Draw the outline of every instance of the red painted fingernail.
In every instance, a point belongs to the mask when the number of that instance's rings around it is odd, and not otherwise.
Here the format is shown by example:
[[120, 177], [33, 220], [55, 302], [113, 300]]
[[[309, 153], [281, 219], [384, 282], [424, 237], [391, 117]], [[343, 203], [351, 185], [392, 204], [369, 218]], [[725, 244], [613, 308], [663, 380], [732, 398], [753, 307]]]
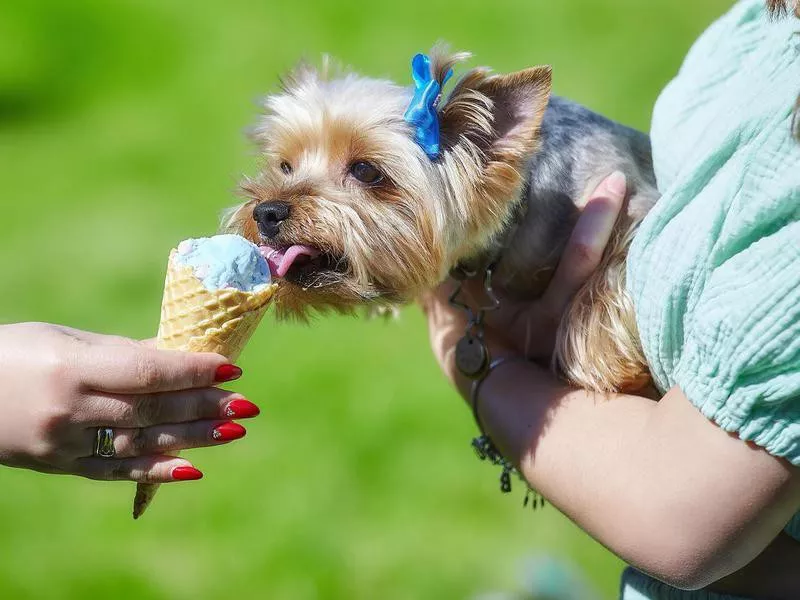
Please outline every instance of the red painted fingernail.
[[194, 467], [188, 466], [181, 466], [173, 469], [171, 475], [174, 480], [197, 480], [203, 478], [203, 473]]
[[246, 429], [242, 426], [236, 423], [231, 422], [227, 422], [219, 425], [212, 430], [212, 438], [217, 441], [229, 441], [241, 438], [246, 434]]
[[237, 399], [229, 402], [223, 411], [225, 417], [232, 418], [247, 418], [254, 417], [260, 414], [260, 410], [257, 405], [245, 399]]
[[215, 374], [215, 382], [225, 382], [237, 379], [242, 375], [242, 370], [238, 366], [231, 364], [223, 364], [216, 369]]

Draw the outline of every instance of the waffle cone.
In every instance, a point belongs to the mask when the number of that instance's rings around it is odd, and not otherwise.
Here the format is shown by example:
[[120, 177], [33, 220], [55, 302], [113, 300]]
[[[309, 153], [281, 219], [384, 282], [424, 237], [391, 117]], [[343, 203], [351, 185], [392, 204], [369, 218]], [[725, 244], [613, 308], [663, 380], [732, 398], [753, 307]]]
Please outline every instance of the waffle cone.
[[[260, 291], [250, 292], [229, 288], [209, 291], [193, 273], [191, 267], [179, 264], [175, 259], [176, 251], [172, 250], [169, 260], [161, 308], [161, 317], [157, 337], [157, 348], [194, 352], [213, 352], [223, 355], [232, 362], [236, 360], [258, 325], [267, 309], [277, 286], [273, 284]], [[137, 518], [142, 515], [157, 491], [159, 484], [144, 484], [138, 483], [133, 505], [133, 517]]]

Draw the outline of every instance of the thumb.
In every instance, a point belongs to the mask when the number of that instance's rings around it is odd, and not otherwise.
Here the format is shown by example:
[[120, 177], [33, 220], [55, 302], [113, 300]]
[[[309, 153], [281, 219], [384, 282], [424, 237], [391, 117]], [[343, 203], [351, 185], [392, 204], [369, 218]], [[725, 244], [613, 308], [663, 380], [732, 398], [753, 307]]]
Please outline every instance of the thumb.
[[622, 172], [616, 171], [604, 179], [590, 196], [572, 232], [543, 300], [553, 314], [560, 314], [570, 299], [598, 267], [602, 259], [605, 248], [609, 241], [624, 203], [626, 192], [626, 177]]

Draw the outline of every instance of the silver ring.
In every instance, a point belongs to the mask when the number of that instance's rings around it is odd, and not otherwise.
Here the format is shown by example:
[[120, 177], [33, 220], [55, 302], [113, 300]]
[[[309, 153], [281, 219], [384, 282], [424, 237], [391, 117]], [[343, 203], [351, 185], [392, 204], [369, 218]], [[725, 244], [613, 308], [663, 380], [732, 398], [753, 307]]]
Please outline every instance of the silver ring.
[[100, 427], [97, 431], [96, 442], [94, 451], [95, 455], [104, 458], [114, 458], [115, 454], [114, 439], [114, 432], [112, 428], [106, 427]]

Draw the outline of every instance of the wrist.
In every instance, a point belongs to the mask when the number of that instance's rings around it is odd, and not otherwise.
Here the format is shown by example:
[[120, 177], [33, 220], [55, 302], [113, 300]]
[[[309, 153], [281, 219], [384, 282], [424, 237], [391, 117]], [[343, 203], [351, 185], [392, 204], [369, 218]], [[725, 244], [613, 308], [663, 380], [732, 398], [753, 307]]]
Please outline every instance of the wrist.
[[485, 432], [494, 442], [500, 452], [510, 461], [520, 467], [531, 453], [536, 444], [536, 439], [542, 432], [547, 415], [555, 399], [562, 397], [569, 389], [548, 370], [517, 355], [512, 355], [496, 369], [491, 377], [487, 377], [479, 388], [476, 400], [476, 414]]
[[505, 354], [500, 356], [490, 358], [490, 361], [486, 371], [481, 377], [471, 380], [469, 384], [469, 391], [468, 402], [472, 410], [473, 417], [476, 425], [479, 431], [482, 435], [486, 435], [486, 431], [483, 425], [483, 420], [481, 414], [481, 391], [486, 381], [496, 374], [499, 371], [515, 362], [528, 362], [523, 356], [509, 354]]
[[[508, 493], [512, 491], [512, 481], [517, 478], [523, 483], [525, 490], [523, 506], [530, 504], [534, 509], [544, 505], [544, 497], [534, 490], [524, 476], [520, 467], [520, 454], [499, 449], [483, 424], [483, 410], [481, 406], [481, 390], [485, 382], [493, 376], [500, 377], [497, 372], [503, 369], [510, 369], [514, 363], [523, 365], [528, 362], [524, 357], [517, 355], [506, 355], [495, 359], [490, 362], [485, 373], [480, 377], [474, 380], [471, 385], [470, 402], [474, 418], [479, 434], [472, 441], [472, 446], [480, 460], [484, 460], [501, 469], [499, 482], [501, 492]], [[501, 443], [501, 448], [509, 448], [508, 444]]]

